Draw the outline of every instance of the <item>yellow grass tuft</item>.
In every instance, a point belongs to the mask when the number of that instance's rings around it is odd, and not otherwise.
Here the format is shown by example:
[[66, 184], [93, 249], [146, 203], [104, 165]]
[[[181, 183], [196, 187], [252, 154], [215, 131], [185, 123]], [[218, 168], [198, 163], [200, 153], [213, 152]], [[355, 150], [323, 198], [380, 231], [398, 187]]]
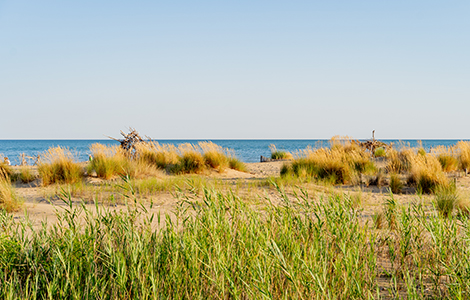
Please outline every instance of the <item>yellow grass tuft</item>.
[[136, 156], [138, 160], [154, 166], [160, 169], [164, 169], [171, 173], [178, 174], [200, 173], [207, 169], [214, 169], [221, 172], [228, 168], [245, 170], [243, 163], [236, 159], [229, 150], [211, 142], [200, 142], [197, 144], [192, 144], [188, 143], [182, 144], [177, 147], [173, 145], [161, 144], [151, 141], [149, 142], [141, 143], [136, 146]]
[[424, 193], [434, 193], [438, 188], [445, 187], [449, 186], [449, 181], [445, 174], [439, 161], [436, 157], [430, 154], [423, 155], [419, 154], [411, 157], [411, 168], [410, 173], [409, 182], [415, 184], [418, 190]]
[[271, 159], [286, 159], [290, 160], [293, 159], [293, 155], [289, 152], [280, 150], [278, 150], [274, 144], [271, 144], [269, 147], [271, 151]]
[[43, 181], [43, 185], [47, 185], [55, 183], [74, 183], [82, 180], [84, 173], [83, 169], [76, 161], [75, 157], [69, 149], [59, 147], [49, 149], [40, 155], [40, 160], [38, 166], [38, 172]]
[[466, 141], [459, 141], [456, 146], [458, 150], [459, 154], [459, 160], [461, 170], [470, 171], [470, 142]]
[[332, 139], [331, 148], [325, 148], [315, 149], [307, 148], [296, 153], [297, 159], [294, 160], [291, 165], [287, 165], [281, 169], [281, 176], [292, 175], [299, 177], [314, 177], [321, 180], [325, 180], [334, 184], [345, 183], [351, 182], [358, 174], [369, 173], [375, 170], [375, 165], [367, 152], [358, 146], [343, 139], [340, 140]]
[[90, 150], [92, 154], [92, 159], [88, 167], [88, 171], [89, 175], [92, 171], [95, 171], [98, 177], [105, 179], [109, 179], [115, 176], [120, 176], [128, 174], [132, 172], [131, 164], [129, 159], [125, 152], [120, 147], [116, 145], [108, 146], [102, 144], [96, 143], [90, 146]]
[[0, 209], [5, 210], [8, 212], [11, 212], [16, 210], [20, 207], [21, 203], [19, 196], [16, 193], [14, 189], [11, 184], [8, 174], [0, 170]]

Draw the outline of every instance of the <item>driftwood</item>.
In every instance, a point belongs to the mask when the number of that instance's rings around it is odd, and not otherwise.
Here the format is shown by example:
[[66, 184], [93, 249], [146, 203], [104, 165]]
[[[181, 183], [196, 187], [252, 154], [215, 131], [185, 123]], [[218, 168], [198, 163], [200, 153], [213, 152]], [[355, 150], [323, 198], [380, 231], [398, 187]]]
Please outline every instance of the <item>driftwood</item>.
[[128, 155], [133, 156], [135, 153], [136, 147], [135, 149], [136, 144], [143, 142], [145, 141], [143, 139], [136, 130], [132, 128], [129, 128], [130, 132], [127, 134], [122, 131], [121, 132], [122, 137], [123, 135], [123, 139], [118, 139], [111, 137], [107, 136], [111, 139], [115, 140], [119, 142], [121, 147]]
[[268, 157], [265, 157], [261, 155], [260, 158], [260, 162], [267, 162], [274, 161], [274, 160]]

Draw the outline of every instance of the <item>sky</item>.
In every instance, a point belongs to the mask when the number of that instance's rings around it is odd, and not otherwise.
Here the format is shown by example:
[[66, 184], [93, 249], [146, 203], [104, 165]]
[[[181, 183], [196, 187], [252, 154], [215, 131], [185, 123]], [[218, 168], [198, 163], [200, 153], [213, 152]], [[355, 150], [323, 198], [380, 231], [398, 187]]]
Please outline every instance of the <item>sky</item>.
[[470, 139], [470, 1], [399, 0], [393, 1], [295, 1], [204, 1], [98, 1], [0, 0], [0, 139], [102, 139], [108, 136], [118, 137], [120, 131], [131, 127], [154, 139], [327, 139], [335, 135], [346, 135], [356, 138], [371, 138], [371, 130], [376, 130], [375, 137], [382, 139]]

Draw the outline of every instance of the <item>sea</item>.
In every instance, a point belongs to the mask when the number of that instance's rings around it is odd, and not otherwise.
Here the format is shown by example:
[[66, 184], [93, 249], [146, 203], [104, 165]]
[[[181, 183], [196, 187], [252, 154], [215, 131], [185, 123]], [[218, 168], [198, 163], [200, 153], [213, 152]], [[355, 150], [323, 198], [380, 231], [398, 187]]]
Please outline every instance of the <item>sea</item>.
[[[252, 139], [248, 140], [226, 140], [217, 139], [213, 140], [153, 140], [162, 144], [172, 144], [177, 146], [184, 143], [191, 143], [196, 144], [202, 141], [210, 141], [224, 148], [231, 149], [236, 156], [245, 163], [260, 162], [260, 156], [269, 157], [271, 152], [269, 146], [274, 144], [278, 150], [283, 150], [293, 153], [308, 148], [329, 147], [329, 140], [269, 140], [265, 139], [257, 140]], [[86, 161], [90, 152], [90, 146], [95, 143], [107, 145], [119, 145], [118, 141], [109, 139], [105, 140], [0, 140], [0, 155], [8, 157], [13, 165], [20, 164], [20, 155], [24, 154], [30, 163], [34, 162], [33, 157], [36, 157], [49, 148], [58, 146], [67, 148], [75, 153], [78, 161]], [[451, 140], [447, 139], [441, 140], [380, 140], [386, 143], [393, 143], [396, 145], [406, 145], [410, 147], [415, 147], [422, 143], [422, 145], [427, 151], [431, 148], [439, 146], [451, 146], [456, 144], [459, 140]]]

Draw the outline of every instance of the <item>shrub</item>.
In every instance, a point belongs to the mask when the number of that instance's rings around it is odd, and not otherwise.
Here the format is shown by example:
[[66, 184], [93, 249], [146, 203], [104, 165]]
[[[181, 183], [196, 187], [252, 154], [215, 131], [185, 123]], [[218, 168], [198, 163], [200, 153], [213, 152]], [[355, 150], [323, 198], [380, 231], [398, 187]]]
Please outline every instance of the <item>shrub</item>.
[[51, 148], [44, 152], [40, 157], [40, 161], [38, 165], [38, 172], [43, 181], [43, 185], [47, 185], [55, 183], [75, 183], [81, 180], [84, 174], [84, 170], [76, 161], [75, 157], [69, 149], [58, 147]]

